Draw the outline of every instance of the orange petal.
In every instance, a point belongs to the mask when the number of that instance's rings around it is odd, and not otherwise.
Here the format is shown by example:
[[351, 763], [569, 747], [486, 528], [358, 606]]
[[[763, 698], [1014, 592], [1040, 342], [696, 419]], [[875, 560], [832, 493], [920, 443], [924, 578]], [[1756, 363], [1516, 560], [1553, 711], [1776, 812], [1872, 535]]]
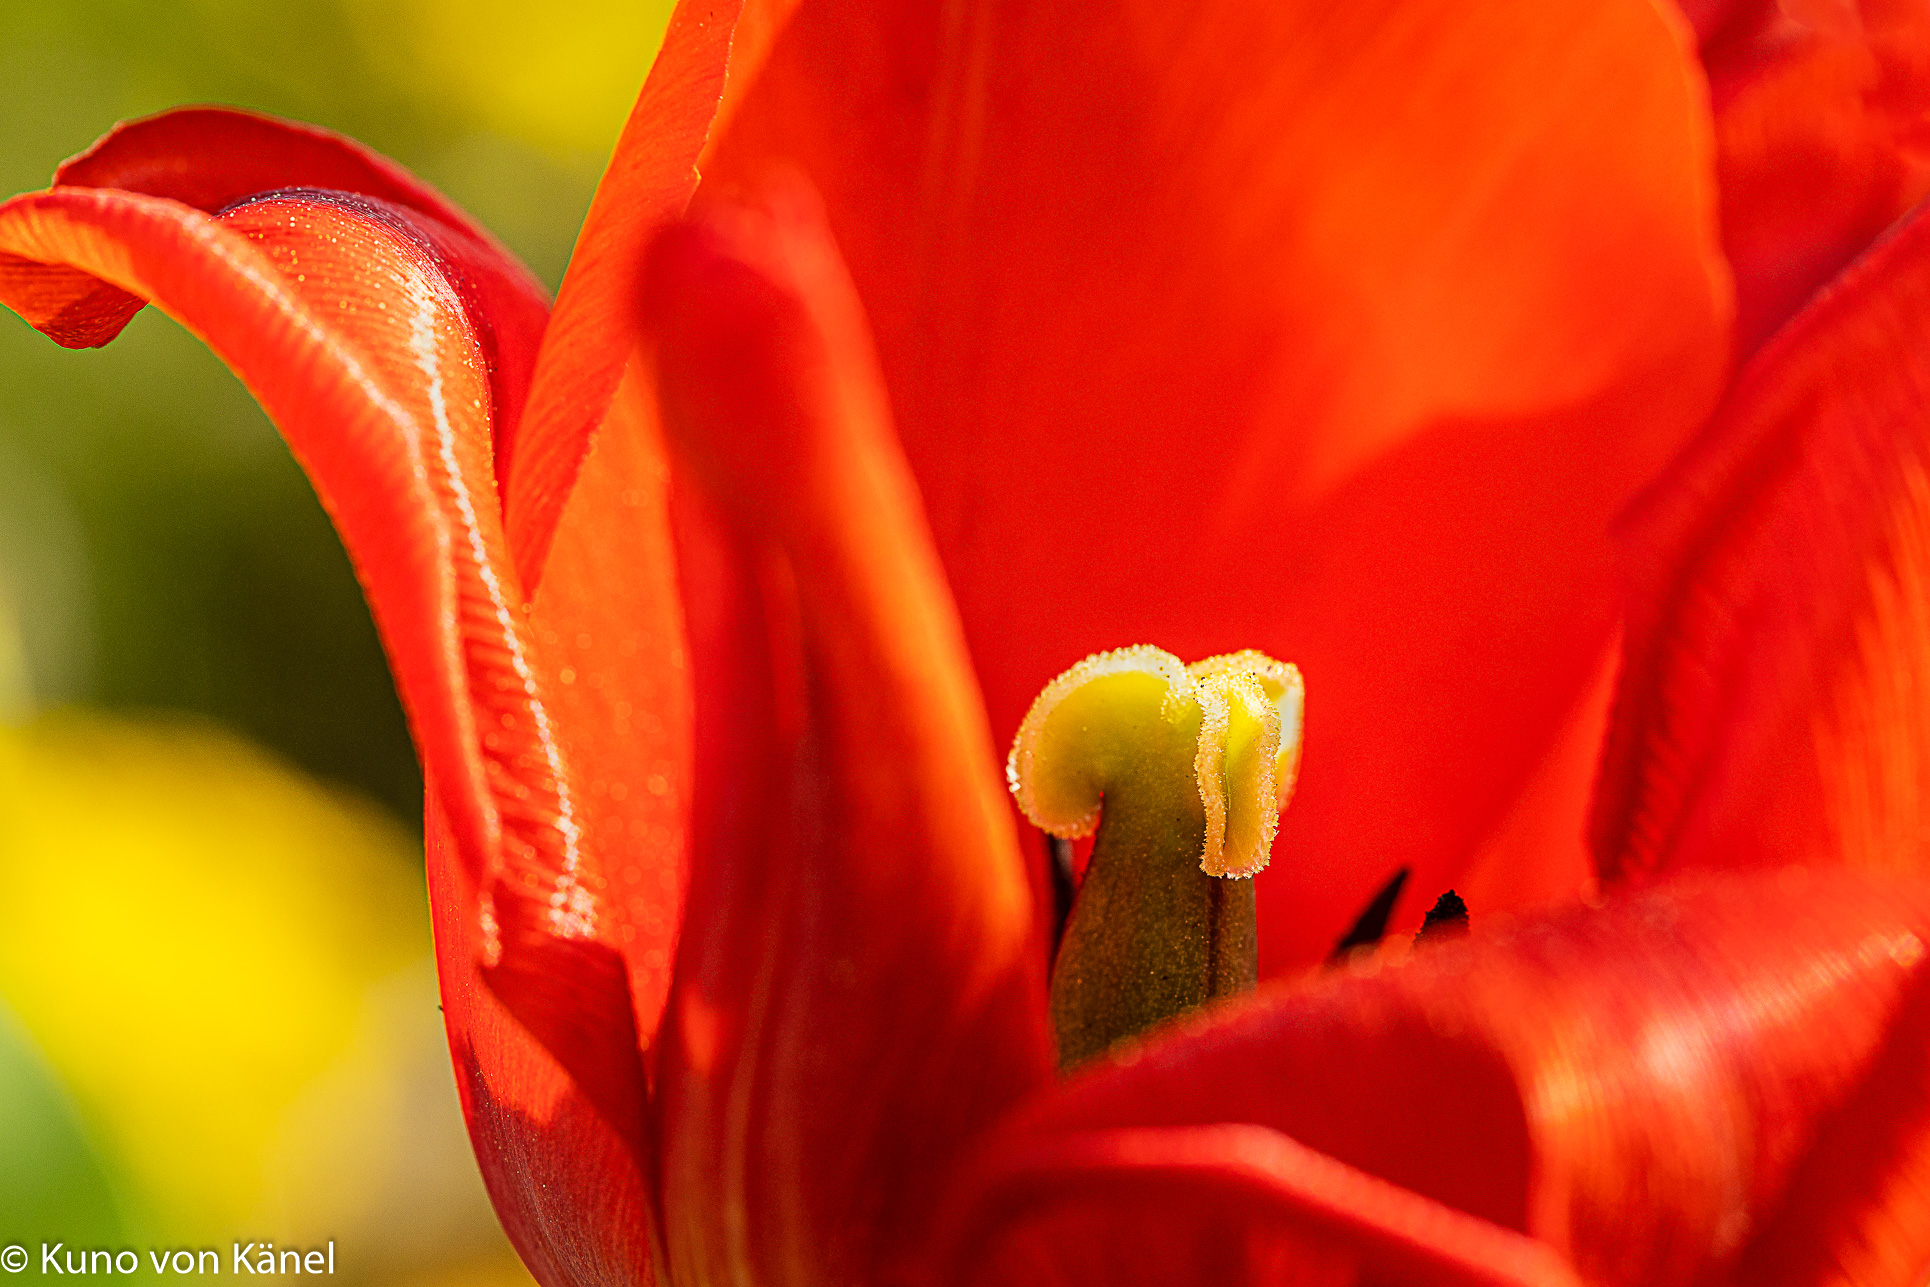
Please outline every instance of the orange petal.
[[856, 298], [819, 222], [800, 207], [767, 217], [724, 211], [664, 234], [651, 256], [645, 297], [682, 486], [693, 487], [679, 537], [697, 700], [693, 883], [660, 1060], [659, 1103], [668, 1263], [678, 1281], [764, 1280], [837, 1284], [874, 1281], [919, 1236], [958, 1151], [1016, 1096], [1049, 1077], [1043, 975], [1024, 872], [958, 627], [888, 415]]
[[716, 149], [728, 133], [730, 122], [757, 82], [779, 36], [802, 0], [744, 0], [732, 39], [730, 70], [711, 133], [698, 162], [700, 172], [709, 169]]
[[[1260, 1200], [1229, 1202], [1217, 1230], [1225, 1240], [1283, 1232], [1359, 1266], [1371, 1282], [1420, 1284], [1473, 1275], [1469, 1250], [1486, 1238], [1496, 1272], [1512, 1260], [1526, 1282], [1556, 1277], [1506, 1233], [1539, 1240], [1584, 1283], [1657, 1287], [1717, 1282], [1769, 1250], [1772, 1230], [1896, 1230], [1908, 1234], [1923, 1200], [1906, 1183], [1925, 1166], [1925, 1092], [1898, 1080], [1923, 1059], [1930, 886], [1792, 869], [1745, 879], [1695, 879], [1534, 920], [1476, 919], [1470, 937], [1422, 947], [1369, 971], [1337, 970], [1182, 1023], [1019, 1110], [962, 1176], [946, 1228], [984, 1248], [1033, 1246], [1033, 1225], [1055, 1182], [1047, 1157], [1068, 1185], [1059, 1203], [1087, 1216], [1086, 1243], [1060, 1246], [1062, 1263], [1123, 1261], [1201, 1226], [1193, 1185], [1221, 1186], [1250, 1170], [1256, 1141], [1276, 1150]], [[1157, 1131], [1172, 1209], [1108, 1209], [1107, 1195], [1132, 1193], [1138, 1158], [1095, 1156], [1078, 1143], [1118, 1132]], [[1298, 1149], [1255, 1135], [1212, 1136], [1219, 1123], [1278, 1132]], [[1877, 1096], [1902, 1090], [1896, 1113], [1879, 1112]], [[1862, 1129], [1834, 1136], [1846, 1116]]]
[[1656, 486], [1629, 522], [1640, 590], [1629, 617], [1626, 660], [1595, 819], [1595, 850], [1605, 873], [1626, 878], [1680, 867], [1768, 865], [1794, 860], [1922, 871], [1930, 815], [1930, 464], [1924, 429], [1930, 411], [1930, 220], [1918, 217], [1847, 274], [1752, 360], [1704, 438]]
[[[1261, 886], [1264, 972], [1320, 959], [1394, 869], [1413, 866], [1415, 890], [1439, 892], [1504, 820], [1589, 682], [1616, 615], [1609, 519], [1708, 413], [1727, 362], [1727, 282], [1717, 249], [1708, 116], [1687, 33], [1646, 0], [1321, 3], [1267, 0], [1048, 9], [1008, 2], [950, 8], [853, 0], [800, 7], [718, 150], [712, 182], [749, 183], [771, 166], [797, 166], [819, 186], [877, 335], [882, 367], [999, 739], [1009, 739], [1038, 689], [1081, 655], [1146, 642], [1191, 657], [1255, 647], [1301, 664], [1310, 694], [1304, 778]], [[1562, 799], [1572, 831], [1583, 827], [1586, 781], [1572, 781]]]
[[543, 345], [527, 416], [502, 446], [510, 547], [519, 576], [532, 588], [540, 586], [550, 543], [579, 471], [641, 337], [634, 304], [643, 252], [656, 232], [683, 212], [698, 181], [695, 162], [707, 139], [722, 94], [733, 31], [743, 0], [679, 0], [647, 79], [621, 135], [577, 241]]
[[[205, 340], [250, 387], [287, 438], [337, 525], [366, 590], [426, 767], [442, 972], [453, 1034], [492, 1025], [500, 1038], [455, 1045], [486, 1094], [467, 1084], [473, 1137], [488, 1169], [559, 1173], [626, 1209], [641, 1205], [640, 1192], [611, 1198], [619, 1181], [566, 1153], [574, 1127], [599, 1131], [640, 1155], [644, 1087], [634, 1020], [595, 853], [574, 805], [577, 793], [545, 695], [554, 675], [522, 618], [522, 597], [505, 553], [490, 450], [492, 396], [485, 351], [442, 252], [462, 235], [418, 212], [360, 196], [305, 191], [242, 202], [217, 219], [173, 200], [116, 191], [60, 188], [0, 205], [0, 298], [37, 323], [72, 316], [72, 283], [97, 281], [155, 304]], [[551, 1287], [576, 1282], [582, 1262], [625, 1266], [601, 1280], [640, 1281], [646, 1261], [632, 1260], [636, 1231], [585, 1229], [574, 1260], [531, 1254], [537, 1267], [562, 1265]], [[529, 1194], [497, 1184], [511, 1227], [529, 1224]], [[502, 1034], [509, 1013], [536, 1035], [546, 1054], [521, 1031]], [[606, 1122], [584, 1124], [591, 1104]]]

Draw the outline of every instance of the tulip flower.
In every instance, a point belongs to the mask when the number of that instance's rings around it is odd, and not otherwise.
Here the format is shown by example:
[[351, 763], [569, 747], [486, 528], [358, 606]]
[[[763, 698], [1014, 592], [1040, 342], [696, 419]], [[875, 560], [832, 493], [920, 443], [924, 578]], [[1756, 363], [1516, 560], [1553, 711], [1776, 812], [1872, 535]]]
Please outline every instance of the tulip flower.
[[[1645, 2], [1106, 5], [1069, 15], [1010, 5], [684, 3], [620, 142], [554, 306], [485, 231], [396, 166], [322, 131], [204, 108], [125, 125], [0, 212], [0, 298], [62, 344], [105, 343], [146, 300], [203, 337], [254, 390], [310, 473], [362, 576], [426, 765], [429, 874], [450, 1042], [478, 1160], [512, 1240], [546, 1287], [615, 1283], [1918, 1283], [1929, 1260], [1930, 892], [1918, 881], [1930, 747], [1922, 425], [1930, 228], [1914, 219], [1865, 249], [1916, 198], [1914, 26], [1884, 6], [1700, 5], [1688, 16]], [[1298, 790], [1251, 890], [1261, 984], [1107, 1045], [1062, 1077], [1048, 1026], [1044, 848], [1017, 825], [997, 770], [1034, 697], [1081, 657], [1151, 643], [1194, 662], [1257, 649], [1304, 671], [1309, 713]], [[1470, 931], [1325, 957], [1398, 872], [1422, 895], [1466, 894]], [[1805, 189], [1819, 144], [1864, 186], [1851, 201]]]

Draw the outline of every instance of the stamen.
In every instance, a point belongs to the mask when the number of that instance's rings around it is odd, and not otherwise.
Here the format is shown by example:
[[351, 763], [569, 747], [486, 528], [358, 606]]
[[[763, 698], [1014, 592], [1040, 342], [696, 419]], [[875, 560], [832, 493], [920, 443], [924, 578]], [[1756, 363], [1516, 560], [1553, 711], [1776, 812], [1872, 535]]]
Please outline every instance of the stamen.
[[1297, 777], [1304, 693], [1297, 669], [1250, 651], [1187, 665], [1159, 649], [1143, 646], [1090, 656], [1046, 686], [1022, 724], [1008, 761], [1008, 781], [1026, 816], [1055, 838], [1098, 834], [1058, 952], [1051, 985], [1062, 1067], [1081, 1062], [1122, 1038], [1211, 999], [1253, 987], [1258, 965], [1251, 876], [1268, 862], [1280, 812]]
[[1410, 868], [1403, 867], [1399, 869], [1362, 912], [1348, 932], [1337, 943], [1328, 960], [1333, 964], [1343, 964], [1355, 949], [1376, 946], [1384, 936], [1394, 908], [1410, 873]]
[[1435, 941], [1463, 936], [1469, 932], [1469, 912], [1465, 902], [1451, 889], [1442, 894], [1427, 914], [1415, 940], [1417, 944], [1424, 940]]

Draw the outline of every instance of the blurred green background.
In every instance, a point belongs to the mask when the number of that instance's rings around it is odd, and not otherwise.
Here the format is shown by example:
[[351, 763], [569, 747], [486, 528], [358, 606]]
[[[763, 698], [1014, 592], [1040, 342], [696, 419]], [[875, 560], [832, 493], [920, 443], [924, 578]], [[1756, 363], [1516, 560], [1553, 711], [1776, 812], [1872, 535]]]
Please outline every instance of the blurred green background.
[[[524, 1278], [490, 1216], [463, 1139], [436, 1007], [419, 858], [420, 777], [378, 645], [346, 559], [298, 469], [248, 394], [190, 336], [149, 309], [105, 350], [63, 351], [0, 309], [0, 1244], [26, 1244], [34, 1259], [16, 1281], [41, 1278], [39, 1243], [141, 1250], [185, 1246], [227, 1248], [235, 1240], [308, 1247], [335, 1240], [337, 1277], [357, 1283], [514, 1283]], [[0, 0], [0, 196], [44, 186], [54, 166], [120, 120], [188, 102], [223, 102], [315, 122], [352, 134], [410, 166], [490, 225], [554, 290], [599, 173], [667, 21], [669, 2], [520, 4], [493, 0]]]

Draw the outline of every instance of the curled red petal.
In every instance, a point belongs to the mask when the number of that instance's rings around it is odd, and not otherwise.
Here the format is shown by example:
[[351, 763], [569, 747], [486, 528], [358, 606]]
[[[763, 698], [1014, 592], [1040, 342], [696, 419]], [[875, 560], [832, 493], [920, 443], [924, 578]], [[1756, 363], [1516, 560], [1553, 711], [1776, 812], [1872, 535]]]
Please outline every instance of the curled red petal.
[[457, 206], [395, 162], [345, 136], [318, 127], [225, 107], [185, 107], [122, 123], [56, 170], [53, 185], [110, 188], [167, 198], [212, 213], [251, 195], [292, 187], [317, 187], [353, 192], [426, 215], [470, 237], [493, 243], [488, 233]]
[[[437, 937], [444, 979], [467, 980], [447, 1004], [457, 1010], [482, 1004], [475, 978], [486, 980], [503, 1007], [531, 1030], [628, 1149], [642, 1155], [644, 1081], [624, 969], [605, 908], [600, 864], [573, 806], [577, 793], [544, 693], [555, 680], [522, 616], [522, 597], [506, 558], [490, 451], [491, 391], [484, 352], [439, 251], [455, 234], [419, 212], [349, 194], [302, 191], [242, 201], [217, 219], [173, 200], [110, 190], [60, 188], [0, 205], [0, 299], [44, 323], [47, 303], [35, 283], [86, 275], [158, 306], [200, 337], [245, 381], [283, 432], [337, 526], [366, 590], [432, 786], [431, 831], [448, 826], [455, 861], [440, 862], [439, 917], [460, 917], [464, 929]], [[528, 1060], [506, 1059], [481, 1071], [501, 1111], [470, 1120], [478, 1148], [488, 1159], [504, 1115], [553, 1090], [542, 1075], [529, 1087], [516, 1080]], [[564, 1136], [544, 1136], [538, 1119], [523, 1143], [557, 1166]], [[491, 1059], [516, 1043], [476, 1046]]]
[[[1300, 664], [1309, 688], [1304, 775], [1260, 884], [1264, 973], [1318, 961], [1397, 868], [1413, 867], [1412, 889], [1440, 892], [1507, 816], [1593, 676], [1617, 611], [1611, 518], [1707, 415], [1726, 373], [1729, 324], [1703, 87], [1686, 31], [1649, 0], [1464, 5], [1447, 0], [1218, 0], [1182, 5], [907, 5], [864, 0], [800, 6], [717, 150], [707, 184], [753, 183], [772, 165], [800, 168], [820, 189], [876, 333], [885, 378], [1000, 742], [1010, 738], [1035, 694], [1064, 667], [1099, 649], [1150, 642], [1189, 658], [1254, 647]], [[1553, 791], [1571, 835], [1585, 829], [1586, 774]]]
[[[1922, 1091], [1911, 1091], [1889, 1117], [1875, 1103], [1922, 1055], [1930, 886], [1799, 868], [1747, 878], [1695, 878], [1533, 920], [1476, 919], [1470, 938], [1422, 947], [1370, 974], [1340, 970], [1176, 1026], [1018, 1112], [961, 1183], [953, 1216], [1009, 1204], [994, 1190], [1059, 1133], [1237, 1123], [1263, 1126], [1399, 1188], [1548, 1244], [1588, 1283], [1655, 1286], [1723, 1281], [1779, 1226], [1837, 1230], [1908, 1225], [1919, 1199], [1903, 1184], [1923, 1166]], [[1394, 1243], [1417, 1229], [1390, 1198], [1370, 1236]], [[1295, 1227], [1322, 1229], [1335, 1200], [1312, 1186]], [[1321, 1239], [1347, 1248], [1362, 1235], [1357, 1223]], [[1110, 1225], [1119, 1238], [1157, 1237], [1157, 1231]], [[1376, 1281], [1430, 1283], [1429, 1274], [1397, 1274]], [[1847, 1119], [1864, 1127], [1841, 1137], [1830, 1134]]]
[[1628, 619], [1626, 660], [1594, 818], [1594, 848], [1604, 873], [1625, 879], [1687, 866], [1771, 865], [1792, 860], [1922, 870], [1930, 823], [1930, 483], [1926, 387], [1930, 387], [1930, 220], [1918, 216], [1851, 270], [1753, 359], [1703, 438], [1650, 490], [1627, 524], [1637, 583]]
[[503, 445], [510, 546], [518, 573], [531, 588], [541, 585], [550, 541], [579, 471], [642, 336], [634, 305], [643, 255], [654, 233], [682, 214], [698, 181], [696, 165], [722, 97], [733, 34], [743, 0], [679, 0], [652, 68], [624, 128], [577, 241], [544, 343], [527, 419]]
[[687, 509], [679, 535], [696, 695], [696, 787], [690, 908], [665, 1025], [658, 1084], [667, 1256], [676, 1280], [774, 1279], [821, 1284], [876, 1281], [920, 1235], [959, 1151], [1017, 1096], [1049, 1077], [1042, 967], [1022, 865], [958, 627], [884, 403], [860, 310], [821, 224], [801, 205], [767, 217], [723, 210], [665, 233], [651, 253], [644, 297]]
[[[461, 297], [484, 353], [492, 389], [494, 431], [500, 436], [520, 418], [548, 313], [548, 296], [529, 270], [459, 207], [393, 161], [347, 137], [313, 126], [224, 107], [188, 107], [121, 124], [56, 170], [54, 186], [106, 188], [171, 199], [212, 214], [258, 194], [299, 188], [341, 191], [375, 199], [427, 217], [419, 226], [435, 239], [443, 271]], [[53, 336], [67, 344], [100, 345], [112, 339], [143, 301], [97, 282], [88, 289], [101, 294], [88, 308], [97, 315], [85, 329]]]
[[1750, 0], [1731, 4], [1690, 6], [1708, 37], [1703, 50], [1715, 110], [1724, 248], [1736, 274], [1739, 337], [1743, 352], [1751, 352], [1835, 274], [1930, 192], [1930, 13], [1912, 0]]

